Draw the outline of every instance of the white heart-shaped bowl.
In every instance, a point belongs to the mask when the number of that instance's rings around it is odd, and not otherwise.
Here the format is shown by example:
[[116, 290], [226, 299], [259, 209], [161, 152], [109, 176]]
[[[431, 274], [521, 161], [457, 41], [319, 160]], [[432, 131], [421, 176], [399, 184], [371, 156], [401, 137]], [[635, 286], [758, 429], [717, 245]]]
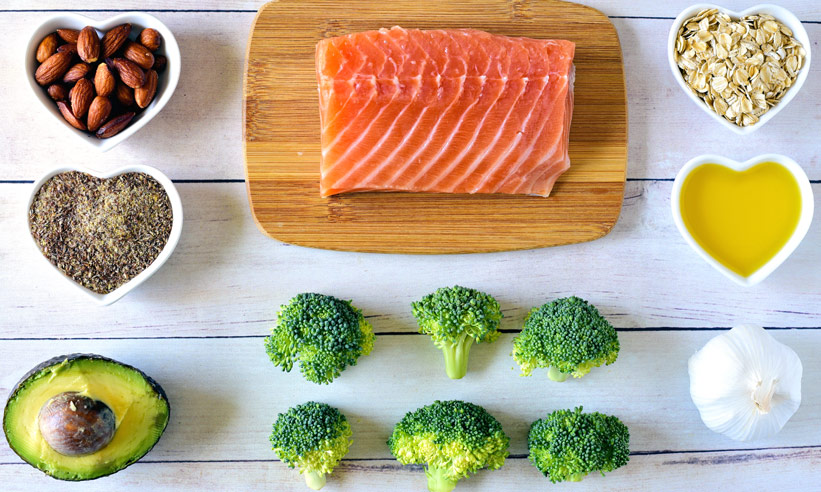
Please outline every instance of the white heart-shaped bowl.
[[[677, 175], [674, 182], [671, 197], [671, 204], [673, 219], [679, 231], [688, 244], [704, 259], [717, 270], [740, 285], [747, 286], [752, 286], [761, 282], [781, 265], [795, 250], [808, 232], [814, 214], [814, 203], [813, 194], [809, 179], [803, 169], [793, 160], [788, 157], [777, 154], [768, 154], [757, 156], [742, 163], [722, 156], [708, 154], [697, 157], [686, 163]], [[681, 189], [686, 178], [693, 170], [702, 165], [711, 163], [721, 165], [739, 172], [744, 171], [754, 166], [766, 162], [774, 162], [782, 165], [791, 173], [798, 183], [801, 196], [801, 211], [798, 223], [791, 237], [778, 253], [757, 271], [746, 277], [740, 275], [721, 264], [698, 244], [684, 223], [681, 212], [680, 203]]]
[[[155, 17], [142, 12], [127, 12], [102, 21], [97, 21], [82, 15], [71, 13], [59, 14], [48, 18], [34, 30], [25, 52], [24, 74], [35, 96], [63, 127], [74, 133], [90, 146], [102, 152], [108, 151], [135, 133], [159, 113], [171, 98], [179, 81], [181, 65], [181, 57], [179, 47], [171, 31]], [[59, 28], [81, 29], [89, 25], [97, 29], [99, 34], [123, 23], [132, 23], [130, 39], [134, 40], [142, 29], [148, 27], [156, 29], [162, 35], [162, 42], [156, 53], [166, 56], [168, 60], [167, 67], [160, 76], [156, 95], [147, 108], [137, 114], [130, 124], [118, 134], [108, 139], [102, 139], [74, 128], [64, 119], [55, 103], [33, 77], [38, 65], [35, 55], [40, 42], [45, 36]]]
[[80, 171], [102, 179], [109, 178], [125, 173], [136, 172], [148, 174], [158, 181], [164, 188], [169, 198], [172, 208], [172, 227], [167, 241], [163, 249], [157, 257], [148, 267], [133, 278], [110, 293], [100, 294], [82, 286], [66, 275], [50, 262], [43, 254], [34, 238], [30, 236], [31, 242], [37, 253], [58, 275], [79, 291], [85, 294], [98, 304], [103, 306], [114, 303], [146, 280], [158, 270], [170, 257], [178, 242], [182, 231], [183, 221], [183, 211], [180, 197], [172, 181], [160, 171], [152, 167], [143, 165], [131, 165], [110, 171], [103, 172], [81, 167], [58, 167], [49, 171], [34, 183], [25, 214], [26, 220], [26, 230], [29, 230], [28, 220], [29, 210], [38, 191], [47, 180], [60, 173], [71, 171]]
[[[683, 90], [696, 105], [717, 121], [732, 131], [740, 135], [750, 134], [762, 127], [788, 105], [798, 93], [809, 75], [811, 60], [811, 44], [807, 32], [797, 17], [788, 10], [779, 6], [768, 4], [760, 4], [739, 12], [735, 12], [713, 4], [704, 3], [691, 6], [680, 13], [673, 23], [668, 38], [668, 63], [675, 79]], [[704, 9], [716, 9], [728, 15], [735, 20], [751, 14], [769, 14], [792, 30], [794, 36], [802, 45], [806, 52], [805, 62], [794, 84], [779, 102], [765, 113], [756, 124], [745, 127], [738, 126], [719, 115], [695, 94], [685, 81], [675, 60], [675, 47], [678, 31], [685, 21]]]

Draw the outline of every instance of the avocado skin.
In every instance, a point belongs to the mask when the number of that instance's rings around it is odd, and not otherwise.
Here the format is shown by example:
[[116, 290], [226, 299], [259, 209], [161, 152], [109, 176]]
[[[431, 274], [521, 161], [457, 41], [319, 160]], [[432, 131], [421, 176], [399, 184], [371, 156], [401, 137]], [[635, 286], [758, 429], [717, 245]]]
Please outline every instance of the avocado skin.
[[[5, 417], [10, 403], [15, 397], [21, 386], [30, 378], [48, 368], [62, 363], [85, 359], [90, 360], [100, 360], [119, 365], [137, 372], [147, 381], [150, 386], [165, 402], [168, 409], [168, 419], [163, 429], [163, 434], [171, 417], [171, 407], [166, 394], [162, 386], [149, 376], [134, 366], [128, 365], [107, 357], [96, 354], [86, 353], [74, 353], [54, 357], [39, 364], [25, 374], [17, 383], [12, 390], [7, 399], [4, 409], [3, 428], [6, 439], [12, 451], [25, 462], [29, 464], [26, 460], [11, 444], [6, 433]], [[94, 480], [108, 476], [118, 472], [128, 467], [150, 452], [160, 439], [156, 439], [158, 440], [140, 456], [130, 461], [121, 468], [107, 474], [88, 479], [80, 478], [73, 480], [56, 477], [44, 472], [47, 475], [58, 480], [71, 481], [87, 481]]]

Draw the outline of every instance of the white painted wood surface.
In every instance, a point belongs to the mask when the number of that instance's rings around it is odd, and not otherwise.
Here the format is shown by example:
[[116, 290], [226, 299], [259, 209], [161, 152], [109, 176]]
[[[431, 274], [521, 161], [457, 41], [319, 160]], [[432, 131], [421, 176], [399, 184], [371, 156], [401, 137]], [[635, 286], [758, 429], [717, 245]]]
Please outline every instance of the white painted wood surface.
[[[628, 177], [632, 179], [664, 179], [674, 177], [681, 165], [695, 155], [719, 150], [742, 159], [767, 151], [790, 155], [804, 166], [811, 179], [821, 179], [821, 158], [815, 151], [817, 140], [813, 131], [801, 131], [821, 113], [821, 63], [812, 64], [810, 75], [799, 95], [763, 130], [742, 138], [714, 122], [681, 93], [666, 62], [666, 39], [672, 21], [668, 19], [611, 19], [618, 31], [623, 48], [629, 105], [629, 156]], [[183, 68], [176, 93], [159, 118], [125, 142], [106, 154], [100, 166], [115, 162], [158, 166], [173, 179], [243, 179], [244, 173], [241, 139], [242, 76], [246, 43], [254, 13], [153, 12], [174, 32], [181, 47]], [[87, 150], [49, 114], [38, 109], [30, 95], [21, 57], [10, 55], [22, 53], [33, 28], [50, 14], [42, 12], [3, 12], [0, 2], [0, 19], [9, 40], [2, 56], [8, 58], [7, 69], [0, 71], [0, 86], [20, 96], [5, 109], [7, 121], [26, 122], [27, 127], [19, 127], [0, 149], [0, 159], [4, 164], [0, 179], [32, 179], [51, 167], [55, 147], [78, 150], [60, 155], [64, 165], [87, 163]], [[811, 40], [821, 39], [821, 23], [805, 25]], [[112, 12], [84, 12], [94, 18], [106, 18]], [[679, 10], [671, 10], [668, 15], [675, 16]]]
[[[25, 370], [52, 356], [75, 351], [96, 352], [136, 365], [163, 383], [172, 401], [172, 423], [157, 447], [143, 461], [111, 477], [84, 484], [59, 484], [25, 465], [0, 441], [0, 490], [305, 490], [300, 477], [275, 459], [266, 438], [276, 413], [308, 399], [320, 399], [340, 407], [353, 422], [355, 445], [326, 490], [367, 491], [423, 490], [425, 479], [419, 468], [398, 466], [383, 443], [401, 414], [437, 398], [464, 398], [483, 405], [499, 417], [512, 439], [512, 456], [504, 468], [462, 481], [457, 490], [520, 491], [547, 488], [582, 490], [811, 490], [821, 476], [821, 391], [815, 377], [821, 368], [821, 227], [814, 224], [803, 244], [775, 274], [756, 288], [744, 289], [727, 281], [691, 252], [675, 229], [669, 214], [670, 180], [685, 161], [702, 152], [721, 152], [740, 158], [771, 151], [789, 154], [804, 165], [821, 197], [821, 156], [817, 143], [821, 118], [821, 64], [816, 63], [801, 94], [768, 126], [751, 137], [738, 137], [711, 121], [678, 91], [666, 65], [664, 46], [671, 19], [689, 2], [586, 0], [614, 18], [624, 49], [630, 107], [630, 167], [622, 215], [612, 234], [596, 242], [550, 249], [500, 254], [433, 257], [350, 254], [307, 249], [277, 243], [258, 233], [250, 216], [243, 182], [241, 84], [245, 43], [258, 1], [177, 0], [173, 2], [88, 0], [81, 5], [90, 17], [105, 18], [110, 8], [151, 10], [174, 30], [183, 51], [183, 74], [177, 92], [162, 114], [131, 139], [106, 155], [91, 154], [38, 108], [25, 83], [21, 57], [29, 32], [54, 9], [78, 9], [76, 2], [12, 0], [0, 3], [0, 30], [7, 42], [0, 54], [0, 83], [6, 96], [0, 130], [0, 393], [5, 396]], [[97, 308], [53, 278], [26, 235], [25, 204], [32, 180], [55, 163], [107, 168], [126, 163], [154, 164], [179, 182], [187, 223], [177, 252], [158, 274], [114, 306]], [[444, 376], [440, 353], [422, 335], [415, 335], [408, 303], [438, 286], [455, 283], [472, 285], [497, 295], [505, 311], [504, 330], [515, 332], [529, 307], [559, 296], [577, 294], [593, 301], [619, 327], [623, 350], [617, 363], [577, 381], [553, 384], [542, 375], [520, 378], [509, 355], [513, 332], [473, 351], [469, 376], [455, 383]], [[764, 442], [735, 443], [705, 429], [688, 397], [687, 358], [721, 328], [747, 321], [779, 328], [773, 335], [797, 350], [805, 366], [803, 405], [781, 434]], [[261, 346], [280, 303], [306, 289], [354, 299], [381, 333], [374, 352], [330, 386], [317, 387], [271, 366]], [[631, 463], [604, 478], [592, 476], [573, 486], [550, 485], [524, 458], [526, 426], [547, 411], [577, 405], [618, 415], [631, 427]], [[814, 0], [782, 1], [804, 20], [812, 40], [821, 38], [821, 10]], [[734, 0], [726, 6], [742, 9], [747, 3]]]
[[[107, 0], [85, 0], [80, 4], [63, 0], [4, 0], [2, 10], [51, 10], [56, 9], [81, 10], [121, 10], [190, 11], [214, 10], [221, 11], [256, 11], [266, 0], [118, 0], [114, 2]], [[674, 17], [685, 8], [696, 3], [685, 0], [652, 1], [648, 0], [587, 0], [582, 3], [598, 9], [611, 16], [644, 17], [642, 16]], [[786, 0], [779, 3], [788, 8], [803, 20], [814, 21], [821, 21], [821, 13], [815, 0]], [[722, 2], [714, 2], [736, 11], [740, 11], [756, 3], [740, 0], [726, 0]]]

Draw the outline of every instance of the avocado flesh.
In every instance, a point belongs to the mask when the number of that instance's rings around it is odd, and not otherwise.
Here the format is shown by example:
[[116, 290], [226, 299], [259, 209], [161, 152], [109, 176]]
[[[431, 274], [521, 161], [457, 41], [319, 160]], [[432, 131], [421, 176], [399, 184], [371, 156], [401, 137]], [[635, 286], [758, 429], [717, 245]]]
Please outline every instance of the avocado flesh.
[[[116, 472], [141, 458], [156, 444], [167, 424], [169, 416], [169, 407], [164, 395], [140, 371], [112, 360], [96, 356], [67, 358], [56, 364], [43, 368], [20, 383], [7, 403], [3, 423], [7, 439], [13, 450], [27, 462], [55, 478], [66, 480], [88, 480]], [[52, 397], [71, 390], [109, 405], [115, 416], [116, 429], [113, 439], [103, 448], [93, 453], [80, 456], [65, 456], [54, 451], [40, 434], [38, 416], [41, 407]]]

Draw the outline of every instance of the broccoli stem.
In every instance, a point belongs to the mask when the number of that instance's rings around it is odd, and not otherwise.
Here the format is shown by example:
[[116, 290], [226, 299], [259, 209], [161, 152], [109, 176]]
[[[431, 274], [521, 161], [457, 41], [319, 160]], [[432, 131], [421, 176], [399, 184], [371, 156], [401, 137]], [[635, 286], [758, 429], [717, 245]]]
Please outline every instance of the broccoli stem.
[[572, 474], [568, 477], [568, 481], [575, 482], [579, 482], [583, 479], [586, 474], [587, 473], [578, 472], [580, 473], [576, 473]]
[[324, 473], [317, 471], [305, 471], [304, 474], [305, 480], [308, 487], [314, 490], [319, 490], [323, 488], [326, 484], [326, 477]]
[[449, 492], [453, 491], [458, 481], [450, 479], [446, 474], [446, 470], [442, 468], [429, 467], [426, 468], [425, 472], [428, 479], [428, 488], [430, 492]]
[[553, 366], [551, 366], [548, 371], [548, 377], [552, 380], [558, 382], [564, 382], [570, 375], [566, 373], [563, 373]]
[[470, 348], [474, 342], [473, 338], [463, 332], [455, 342], [442, 342], [438, 344], [444, 354], [447, 374], [451, 379], [460, 379], [466, 375]]

